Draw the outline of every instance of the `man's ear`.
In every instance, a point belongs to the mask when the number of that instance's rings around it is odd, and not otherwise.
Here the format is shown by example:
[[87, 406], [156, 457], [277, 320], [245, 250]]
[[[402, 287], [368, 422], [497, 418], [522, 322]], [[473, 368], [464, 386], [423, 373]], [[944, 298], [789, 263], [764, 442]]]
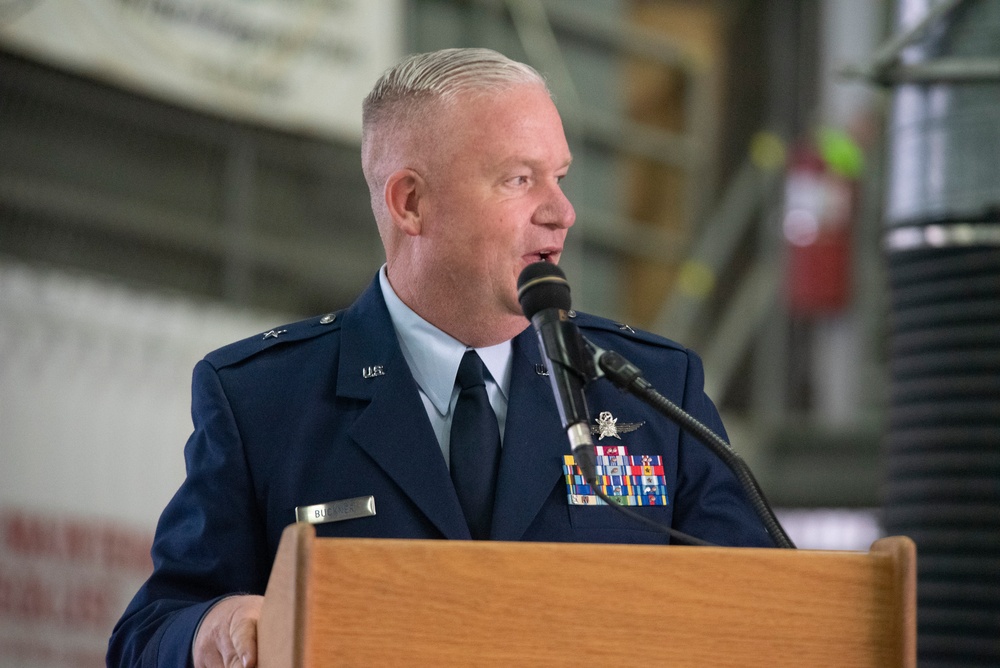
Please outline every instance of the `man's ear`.
[[421, 200], [426, 190], [426, 183], [418, 172], [409, 168], [403, 168], [395, 172], [388, 177], [385, 188], [385, 200], [388, 212], [395, 226], [406, 235], [413, 236], [419, 235], [422, 227]]

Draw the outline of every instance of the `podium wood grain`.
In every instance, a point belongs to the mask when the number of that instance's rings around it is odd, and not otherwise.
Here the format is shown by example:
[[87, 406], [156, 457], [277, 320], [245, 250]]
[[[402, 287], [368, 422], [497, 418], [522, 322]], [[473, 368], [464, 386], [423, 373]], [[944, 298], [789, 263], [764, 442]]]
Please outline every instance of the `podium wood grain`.
[[869, 553], [737, 548], [369, 539], [316, 539], [312, 526], [299, 524], [286, 528], [269, 583], [259, 629], [261, 668], [316, 668], [330, 666], [611, 666], [915, 666], [915, 546], [907, 537], [877, 540]]

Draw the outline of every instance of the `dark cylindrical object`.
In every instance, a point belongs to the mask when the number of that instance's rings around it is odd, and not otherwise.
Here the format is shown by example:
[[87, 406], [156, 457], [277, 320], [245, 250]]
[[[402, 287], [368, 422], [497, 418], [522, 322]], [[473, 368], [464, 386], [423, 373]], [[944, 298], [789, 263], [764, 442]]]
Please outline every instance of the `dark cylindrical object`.
[[[890, 131], [886, 245], [891, 295], [889, 428], [884, 443], [885, 466], [883, 519], [887, 533], [910, 535], [918, 545], [918, 653], [920, 666], [1000, 665], [1000, 81], [970, 83], [957, 81], [928, 84], [895, 83]], [[904, 50], [903, 63], [917, 66], [942, 58], [1000, 58], [1000, 1], [969, 0], [947, 14], [915, 45]], [[900, 32], [921, 18], [935, 2], [924, 0], [899, 0]]]

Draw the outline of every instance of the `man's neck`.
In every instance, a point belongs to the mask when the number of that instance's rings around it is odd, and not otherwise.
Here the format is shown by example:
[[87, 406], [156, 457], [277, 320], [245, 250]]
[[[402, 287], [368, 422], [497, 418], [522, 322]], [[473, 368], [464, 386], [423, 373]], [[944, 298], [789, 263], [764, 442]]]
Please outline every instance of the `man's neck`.
[[[492, 346], [513, 339], [530, 324], [523, 315], [500, 311], [494, 307], [481, 307], [460, 296], [456, 299], [453, 293], [443, 290], [436, 292], [425, 282], [403, 276], [397, 270], [387, 276], [394, 292], [404, 304], [425, 320], [469, 347], [478, 348]], [[420, 291], [408, 290], [411, 285], [421, 285]]]

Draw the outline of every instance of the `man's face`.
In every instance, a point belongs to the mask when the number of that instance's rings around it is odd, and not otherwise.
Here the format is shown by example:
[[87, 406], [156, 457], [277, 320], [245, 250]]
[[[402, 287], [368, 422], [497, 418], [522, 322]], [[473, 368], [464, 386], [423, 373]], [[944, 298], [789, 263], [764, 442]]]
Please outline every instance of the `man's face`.
[[575, 212], [559, 185], [572, 161], [560, 118], [547, 92], [541, 86], [521, 85], [499, 94], [463, 94], [439, 121], [438, 144], [424, 176], [428, 188], [423, 207], [424, 222], [417, 262], [423, 263], [424, 276], [433, 276], [438, 290], [448, 291], [435, 297], [468, 309], [471, 316], [485, 318], [521, 316], [516, 290], [517, 277], [526, 265], [542, 260], [558, 263], [568, 228], [575, 222]]

